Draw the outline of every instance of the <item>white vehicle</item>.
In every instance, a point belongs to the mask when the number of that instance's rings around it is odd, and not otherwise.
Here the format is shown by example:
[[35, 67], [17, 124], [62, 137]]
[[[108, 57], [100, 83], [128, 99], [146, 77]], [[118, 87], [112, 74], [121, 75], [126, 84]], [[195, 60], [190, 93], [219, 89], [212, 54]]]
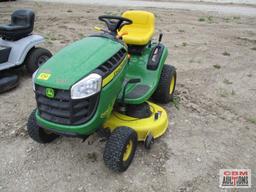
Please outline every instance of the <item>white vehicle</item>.
[[34, 20], [35, 16], [33, 10], [21, 9], [13, 12], [11, 16], [11, 24], [0, 25], [0, 92], [6, 91], [18, 85], [18, 76], [13, 74], [6, 74], [6, 70], [16, 67], [20, 66], [24, 64], [29, 72], [31, 74], [37, 70], [39, 66], [48, 60], [52, 55], [50, 51], [44, 48], [36, 47], [40, 43], [44, 42], [44, 38], [42, 36], [33, 34], [32, 33], [34, 25]]

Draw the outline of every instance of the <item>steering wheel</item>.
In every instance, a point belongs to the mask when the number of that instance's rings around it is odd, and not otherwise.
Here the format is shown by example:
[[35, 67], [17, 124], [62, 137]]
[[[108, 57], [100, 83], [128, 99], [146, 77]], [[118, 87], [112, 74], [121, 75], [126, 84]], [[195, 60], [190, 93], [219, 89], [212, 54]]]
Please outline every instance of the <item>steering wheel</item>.
[[106, 15], [101, 15], [103, 16], [99, 16], [99, 20], [105, 22], [109, 30], [110, 31], [116, 34], [117, 32], [117, 30], [119, 30], [125, 25], [127, 25], [132, 24], [132, 20], [130, 20], [130, 19], [118, 16]]

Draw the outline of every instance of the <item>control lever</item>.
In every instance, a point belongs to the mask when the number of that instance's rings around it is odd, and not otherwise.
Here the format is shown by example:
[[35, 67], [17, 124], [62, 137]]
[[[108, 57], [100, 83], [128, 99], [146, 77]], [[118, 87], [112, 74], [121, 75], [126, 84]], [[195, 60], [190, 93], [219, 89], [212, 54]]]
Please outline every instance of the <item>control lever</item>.
[[157, 46], [156, 46], [153, 54], [154, 56], [153, 55], [152, 59], [155, 63], [155, 57], [158, 53], [160, 46], [161, 40], [162, 42], [163, 33], [160, 33], [159, 36], [158, 42]]
[[158, 44], [160, 44], [162, 40], [163, 34], [164, 33], [160, 33], [159, 35]]
[[120, 32], [116, 35], [116, 39], [123, 39], [121, 38], [125, 35], [128, 35], [128, 32], [126, 31], [124, 32]]
[[141, 80], [138, 78], [134, 78], [136, 79], [130, 79], [125, 83], [122, 95], [121, 103], [121, 107], [120, 111], [125, 112], [126, 108], [125, 110], [125, 97], [126, 89], [128, 85], [128, 84], [132, 84], [139, 83]]

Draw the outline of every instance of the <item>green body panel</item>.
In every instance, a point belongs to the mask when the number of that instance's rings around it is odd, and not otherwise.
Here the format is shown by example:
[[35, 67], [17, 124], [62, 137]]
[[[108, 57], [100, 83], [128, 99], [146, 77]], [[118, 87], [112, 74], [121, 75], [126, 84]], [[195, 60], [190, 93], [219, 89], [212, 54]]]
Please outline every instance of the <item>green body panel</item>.
[[[123, 47], [120, 43], [117, 42], [110, 39], [98, 37], [88, 37], [73, 43], [63, 49], [57, 53], [43, 65], [40, 67], [35, 79], [36, 79], [35, 83], [45, 87], [49, 87], [54, 88], [68, 90], [71, 86], [84, 77], [90, 73], [105, 61], [108, 59]], [[47, 80], [38, 79], [38, 77], [42, 73], [46, 73], [51, 75]]]
[[[150, 98], [157, 86], [164, 63], [168, 54], [168, 52], [165, 47], [157, 70], [148, 70], [147, 65], [151, 50], [157, 44], [153, 44], [150, 48], [148, 46], [142, 55], [132, 55], [128, 65], [127, 59], [124, 60], [125, 64], [123, 67], [106, 86], [102, 87], [99, 100], [98, 106], [94, 115], [89, 121], [81, 125], [64, 125], [55, 123], [45, 120], [39, 116], [38, 111], [36, 114], [36, 120], [39, 126], [58, 132], [69, 133], [81, 135], [89, 135], [95, 132], [110, 116], [114, 105], [117, 99], [120, 99], [124, 82], [125, 79], [140, 78], [141, 80], [140, 84], [147, 84], [150, 88], [146, 94], [139, 98], [131, 100], [132, 99], [125, 99], [125, 103], [136, 104], [142, 103]], [[98, 37], [88, 37], [76, 42], [63, 49], [55, 55], [42, 66], [40, 68], [35, 78], [35, 83], [48, 88], [52, 88], [70, 90], [71, 86], [94, 70], [117, 52], [121, 47], [128, 49], [123, 45], [110, 39]], [[50, 77], [46, 80], [37, 79], [41, 73], [45, 73], [50, 74]], [[129, 93], [137, 84], [129, 84], [126, 93]]]
[[[113, 109], [113, 106], [120, 91], [125, 77], [125, 72], [127, 68], [127, 65], [125, 65], [117, 76], [108, 84], [101, 90], [98, 106], [94, 115], [89, 121], [84, 124], [76, 126], [64, 125], [54, 123], [43, 119], [36, 112], [36, 120], [39, 125], [41, 127], [67, 133], [69, 132], [74, 133], [81, 135], [89, 135], [96, 131], [97, 128], [101, 127], [101, 126], [109, 117]], [[123, 61], [127, 63], [127, 60]]]
[[[150, 54], [152, 50], [156, 45], [157, 44], [152, 44], [151, 48], [147, 47], [143, 53], [143, 55], [132, 55], [129, 63], [128, 68], [126, 75], [126, 79], [140, 78], [141, 82], [137, 84], [130, 84], [127, 86], [126, 93], [127, 94], [133, 90], [137, 85], [142, 84], [147, 85], [150, 87], [148, 91], [141, 97], [134, 99], [129, 99], [125, 98], [125, 103], [132, 104], [138, 104], [142, 103], [146, 101], [150, 98], [157, 87], [159, 81], [163, 66], [165, 62], [168, 55], [168, 51], [165, 47], [161, 57], [158, 68], [155, 70], [148, 70], [147, 67], [148, 60], [150, 56]], [[118, 99], [121, 100], [122, 95], [122, 91], [119, 95]]]

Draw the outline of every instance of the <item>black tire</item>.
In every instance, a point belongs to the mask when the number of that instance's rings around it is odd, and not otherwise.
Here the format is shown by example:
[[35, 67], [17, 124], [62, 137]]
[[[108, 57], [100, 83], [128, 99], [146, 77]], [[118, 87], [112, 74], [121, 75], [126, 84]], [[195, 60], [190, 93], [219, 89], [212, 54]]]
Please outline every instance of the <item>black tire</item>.
[[[10, 90], [18, 86], [19, 84], [19, 76], [15, 74], [7, 74], [9, 75], [4, 75], [1, 77], [0, 78], [0, 93], [2, 93]], [[2, 75], [1, 73], [0, 75]]]
[[110, 137], [111, 133], [110, 129], [108, 128], [101, 128], [103, 127], [99, 128], [96, 132], [99, 137], [108, 138]]
[[47, 143], [51, 142], [57, 138], [59, 136], [53, 133], [46, 133], [45, 130], [37, 125], [35, 116], [36, 110], [32, 110], [34, 111], [30, 114], [27, 125], [28, 135], [35, 141], [39, 143]]
[[42, 48], [38, 47], [40, 48], [32, 48], [29, 52], [25, 60], [25, 64], [28, 72], [31, 74], [33, 74], [39, 67], [40, 66], [44, 63], [50, 58], [52, 57], [52, 55], [50, 51], [46, 49]]
[[[164, 65], [163, 68], [158, 85], [158, 86], [152, 96], [153, 100], [154, 100], [157, 102], [165, 104], [169, 102], [173, 99], [175, 87], [176, 85], [176, 78], [177, 76], [175, 67], [174, 67], [170, 65]], [[172, 91], [171, 92], [170, 87], [172, 79], [174, 80], [174, 85], [172, 89]]]
[[[124, 172], [128, 168], [132, 161], [134, 157], [137, 146], [137, 133], [132, 129], [128, 127], [118, 127], [113, 131], [106, 144], [103, 156], [104, 161], [107, 167], [116, 172]], [[128, 144], [132, 141], [131, 150], [127, 159], [125, 160], [124, 161], [124, 156], [126, 152]]]
[[152, 134], [151, 134], [147, 135], [147, 136], [144, 142], [144, 147], [149, 150], [151, 149], [151, 147], [154, 143], [154, 136], [153, 138]]

